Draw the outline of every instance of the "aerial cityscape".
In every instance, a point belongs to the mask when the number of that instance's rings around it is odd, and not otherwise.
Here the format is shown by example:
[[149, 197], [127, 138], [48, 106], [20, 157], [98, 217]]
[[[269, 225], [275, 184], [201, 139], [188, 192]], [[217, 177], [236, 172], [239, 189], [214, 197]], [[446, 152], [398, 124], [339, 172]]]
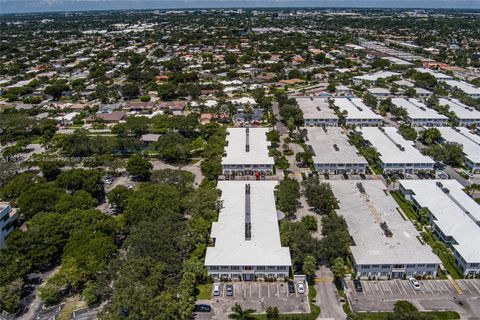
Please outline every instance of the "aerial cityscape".
[[80, 1], [0, 0], [0, 320], [144, 320], [320, 320], [419, 320], [480, 319], [480, 10], [478, 1], [404, 1], [344, 1], [333, 5], [329, 2], [295, 1]]

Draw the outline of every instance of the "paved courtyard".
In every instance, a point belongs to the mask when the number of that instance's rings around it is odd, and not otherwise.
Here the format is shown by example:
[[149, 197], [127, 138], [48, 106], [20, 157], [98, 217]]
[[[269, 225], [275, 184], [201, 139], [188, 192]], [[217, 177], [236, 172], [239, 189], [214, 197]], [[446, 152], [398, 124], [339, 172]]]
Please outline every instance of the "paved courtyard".
[[308, 301], [308, 291], [303, 294], [293, 293], [289, 293], [287, 283], [281, 282], [268, 283], [260, 282], [238, 282], [233, 284], [234, 288], [234, 292], [233, 296], [227, 296], [225, 289], [226, 283], [221, 284], [220, 296], [212, 297], [212, 300], [203, 300], [196, 302], [208, 304], [212, 307], [212, 313], [199, 313], [195, 315], [195, 319], [213, 319], [217, 320], [224, 319], [228, 319], [228, 315], [231, 311], [231, 307], [238, 302], [244, 310], [248, 308], [256, 310], [259, 313], [263, 313], [269, 307], [277, 307], [281, 313], [310, 313], [310, 307]]

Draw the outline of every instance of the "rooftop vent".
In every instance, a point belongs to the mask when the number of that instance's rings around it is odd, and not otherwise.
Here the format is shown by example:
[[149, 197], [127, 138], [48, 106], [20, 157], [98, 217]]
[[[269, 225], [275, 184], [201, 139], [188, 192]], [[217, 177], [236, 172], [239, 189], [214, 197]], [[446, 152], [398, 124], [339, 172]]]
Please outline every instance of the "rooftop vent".
[[359, 181], [356, 185], [360, 192], [360, 193], [364, 194], [362, 193], [365, 193], [365, 189], [362, 183], [360, 182]]
[[385, 236], [390, 237], [394, 236], [393, 235], [392, 231], [389, 228], [386, 222], [382, 222], [380, 225], [380, 226], [383, 231], [385, 235]]
[[337, 144], [334, 144], [333, 146], [334, 150], [338, 152], [339, 150], [339, 148]]
[[246, 152], [249, 152], [250, 151], [249, 138], [249, 129], [247, 126], [246, 131]]
[[245, 240], [251, 240], [251, 209], [250, 188], [250, 184], [246, 184], [245, 187]]

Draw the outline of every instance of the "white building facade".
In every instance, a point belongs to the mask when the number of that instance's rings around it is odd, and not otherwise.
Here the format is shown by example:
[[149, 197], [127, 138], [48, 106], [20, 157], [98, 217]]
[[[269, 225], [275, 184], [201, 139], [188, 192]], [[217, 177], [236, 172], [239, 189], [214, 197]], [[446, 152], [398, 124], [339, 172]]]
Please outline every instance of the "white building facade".
[[336, 115], [334, 110], [330, 108], [329, 103], [327, 98], [319, 97], [295, 97], [296, 102], [303, 113], [304, 125], [308, 127], [317, 126], [323, 127], [334, 126], [338, 126], [338, 116]]
[[367, 106], [363, 102], [360, 98], [334, 98], [334, 104], [344, 116], [346, 125], [362, 127], [367, 126], [378, 126], [383, 124], [383, 117], [375, 113]]
[[0, 249], [5, 246], [5, 241], [7, 237], [15, 228], [15, 223], [18, 217], [16, 210], [12, 209], [9, 203], [0, 202]]

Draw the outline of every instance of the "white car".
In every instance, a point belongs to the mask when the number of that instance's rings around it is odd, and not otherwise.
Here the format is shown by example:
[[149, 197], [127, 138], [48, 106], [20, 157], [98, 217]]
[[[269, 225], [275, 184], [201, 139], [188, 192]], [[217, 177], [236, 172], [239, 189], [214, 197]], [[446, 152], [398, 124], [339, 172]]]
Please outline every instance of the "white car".
[[421, 288], [419, 282], [414, 278], [409, 278], [409, 280], [412, 286], [415, 291], [420, 291]]
[[467, 170], [463, 170], [463, 173], [469, 177], [470, 178], [474, 178], [474, 176], [471, 172]]
[[220, 294], [220, 284], [216, 283], [213, 286], [213, 296], [219, 296]]
[[300, 294], [304, 294], [305, 292], [305, 286], [303, 282], [298, 282], [297, 287], [297, 292]]

